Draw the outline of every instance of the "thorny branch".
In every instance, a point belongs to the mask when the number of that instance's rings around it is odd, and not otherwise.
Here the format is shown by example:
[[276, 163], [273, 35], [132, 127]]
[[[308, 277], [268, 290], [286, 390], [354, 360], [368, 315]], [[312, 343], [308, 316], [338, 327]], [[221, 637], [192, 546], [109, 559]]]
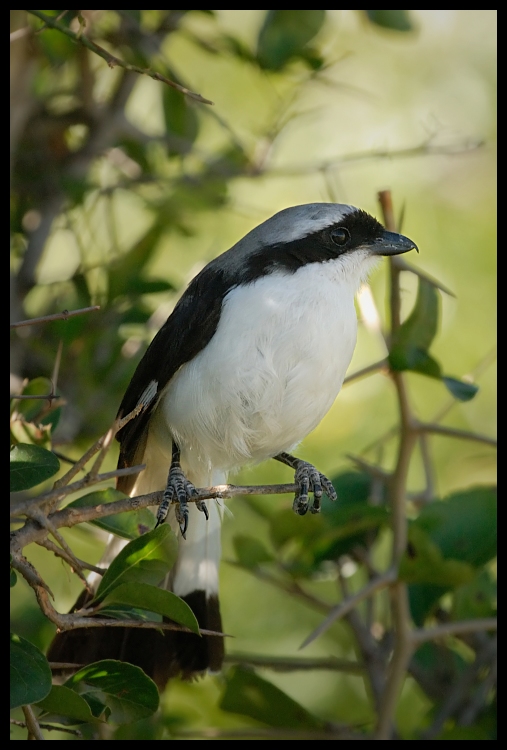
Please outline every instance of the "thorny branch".
[[[431, 494], [431, 462], [428, 455], [427, 437], [432, 433], [497, 445], [493, 439], [472, 432], [443, 427], [435, 422], [424, 423], [417, 420], [412, 411], [403, 374], [388, 371], [388, 361], [383, 359], [349, 376], [346, 383], [379, 371], [391, 377], [396, 391], [400, 415], [399, 438], [395, 469], [390, 473], [357, 457], [352, 459], [380, 482], [388, 487], [391, 504], [393, 541], [391, 565], [385, 573], [371, 572], [370, 581], [357, 593], [350, 595], [338, 565], [343, 600], [335, 608], [308, 593], [296, 582], [274, 575], [260, 566], [248, 570], [251, 574], [287, 593], [326, 615], [324, 622], [304, 641], [304, 647], [341, 618], [345, 619], [354, 632], [362, 658], [360, 663], [351, 663], [344, 660], [286, 659], [233, 654], [225, 659], [230, 663], [240, 663], [283, 671], [314, 669], [332, 669], [367, 675], [378, 717], [375, 739], [394, 739], [394, 713], [404, 678], [412, 669], [411, 658], [415, 650], [425, 642], [450, 636], [461, 637], [497, 629], [496, 618], [444, 623], [431, 628], [412, 629], [406, 584], [398, 579], [398, 567], [407, 544], [407, 475], [414, 449], [420, 442], [427, 481], [426, 491]], [[46, 538], [50, 532], [62, 543], [56, 529], [160, 504], [163, 492], [157, 492], [91, 507], [55, 509], [56, 505], [71, 493], [125, 473], [139, 473], [143, 466], [99, 474], [100, 467], [116, 432], [139, 413], [140, 408], [116, 422], [54, 486], [52, 490], [16, 505], [12, 514], [28, 516], [23, 526], [13, 533], [12, 551], [14, 568], [22, 575], [34, 591], [41, 610], [61, 631], [81, 627], [129, 627], [186, 630], [169, 623], [116, 620], [88, 616], [82, 613], [59, 614], [50, 601], [51, 591], [21, 552], [26, 545], [35, 542], [60, 556], [80, 573], [80, 567], [103, 573], [100, 569], [78, 560], [64, 544], [60, 548]], [[359, 613], [358, 605], [383, 591], [388, 592], [395, 637], [378, 642]], [[428, 738], [436, 736], [446, 718], [460, 710], [465, 720], [477, 712], [477, 705], [497, 679], [493, 663], [487, 679], [482, 682], [474, 703], [464, 705], [462, 686], [456, 689], [428, 732]], [[200, 489], [194, 501], [205, 499], [223, 499], [235, 496], [295, 493], [295, 484], [247, 486], [224, 485]], [[391, 264], [391, 289], [390, 293], [391, 333], [400, 326], [400, 271], [409, 270], [408, 264], [395, 257]], [[379, 194], [387, 228], [395, 231], [390, 193]], [[484, 661], [478, 650], [476, 661], [469, 671], [469, 682], [476, 681], [479, 667]], [[80, 480], [71, 484], [72, 480], [97, 453], [92, 469]], [[223, 636], [224, 634], [201, 630], [203, 634]], [[432, 279], [428, 279], [443, 291], [451, 293]], [[22, 321], [28, 325], [45, 320]], [[33, 736], [37, 729], [34, 725], [30, 731]], [[44, 522], [39, 515], [48, 513]], [[390, 655], [390, 642], [394, 647]]]
[[213, 102], [171, 80], [150, 68], [142, 68], [138, 66], [130, 64], [118, 58], [91, 40], [84, 33], [76, 33], [66, 26], [60, 23], [55, 19], [45, 14], [38, 10], [28, 10], [27, 12], [35, 16], [45, 23], [46, 27], [57, 30], [77, 43], [82, 45], [106, 61], [110, 68], [120, 67], [128, 71], [134, 72], [151, 77], [166, 84], [192, 99], [200, 103], [207, 104], [213, 104]]

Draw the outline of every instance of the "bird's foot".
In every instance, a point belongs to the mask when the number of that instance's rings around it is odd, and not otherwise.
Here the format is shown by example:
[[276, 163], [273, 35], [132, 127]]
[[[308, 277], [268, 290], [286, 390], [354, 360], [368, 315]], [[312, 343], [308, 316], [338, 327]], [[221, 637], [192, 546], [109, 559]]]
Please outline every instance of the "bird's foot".
[[[319, 513], [321, 509], [321, 498], [324, 493], [333, 501], [337, 500], [337, 495], [331, 482], [326, 476], [322, 474], [311, 464], [299, 459], [295, 473], [295, 482], [298, 487], [293, 504], [293, 510], [299, 515], [305, 515], [309, 509], [311, 513]], [[313, 493], [313, 504], [309, 503], [309, 492]]]
[[[294, 512], [300, 515], [305, 515], [309, 509], [311, 513], [319, 513], [321, 509], [321, 499], [323, 494], [327, 495], [331, 501], [337, 500], [337, 495], [332, 483], [328, 478], [317, 470], [312, 464], [292, 456], [286, 453], [282, 453], [275, 457], [278, 460], [295, 469], [295, 483], [298, 488], [294, 498], [293, 507]], [[310, 504], [309, 493], [313, 493], [313, 503]]]
[[205, 502], [201, 500], [195, 501], [195, 498], [198, 494], [196, 488], [186, 477], [181, 467], [178, 463], [173, 463], [170, 469], [166, 488], [163, 495], [163, 499], [159, 507], [157, 514], [157, 526], [164, 522], [167, 516], [170, 507], [173, 502], [176, 501], [175, 513], [176, 519], [179, 525], [183, 538], [186, 538], [186, 533], [188, 526], [189, 513], [188, 500], [194, 500], [197, 507], [200, 511], [205, 513], [206, 519], [208, 519], [208, 510]]

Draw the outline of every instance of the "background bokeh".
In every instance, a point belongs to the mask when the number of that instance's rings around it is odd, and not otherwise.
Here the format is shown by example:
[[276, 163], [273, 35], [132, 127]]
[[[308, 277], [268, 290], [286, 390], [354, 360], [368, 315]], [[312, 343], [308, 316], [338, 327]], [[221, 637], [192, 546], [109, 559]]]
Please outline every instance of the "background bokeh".
[[[12, 381], [51, 374], [60, 339], [64, 342], [58, 387], [66, 401], [52, 444], [64, 454], [77, 458], [112, 422], [123, 392], [144, 348], [170, 311], [186, 283], [203, 265], [277, 210], [304, 202], [333, 201], [357, 205], [380, 217], [377, 191], [390, 188], [402, 231], [417, 243], [421, 254], [407, 259], [454, 292], [441, 295], [440, 329], [431, 351], [447, 375], [471, 378], [481, 390], [469, 403], [454, 402], [442, 383], [413, 373], [406, 376], [416, 415], [428, 421], [452, 404], [441, 424], [492, 436], [495, 430], [496, 240], [496, 10], [423, 10], [406, 12], [407, 30], [383, 27], [361, 11], [326, 11], [316, 35], [292, 57], [272, 59], [262, 31], [267, 11], [216, 11], [82, 11], [95, 39], [116, 55], [143, 67], [151, 66], [214, 102], [213, 106], [193, 102], [156, 80], [114, 68], [52, 29], [12, 41], [12, 201], [12, 315], [14, 320], [100, 303], [101, 312], [13, 334]], [[235, 566], [234, 535], [247, 533], [269, 543], [268, 518], [291, 500], [281, 497], [231, 501], [224, 526], [224, 562], [221, 569], [222, 613], [230, 651], [295, 656], [302, 641], [320, 621], [321, 614]], [[392, 466], [396, 441], [378, 441], [397, 421], [395, 394], [388, 379], [377, 373], [346, 386], [322, 423], [301, 445], [298, 453], [332, 477], [351, 467], [349, 453]], [[363, 724], [372, 718], [363, 680], [355, 674], [270, 672], [269, 679], [313, 712], [327, 719]], [[436, 498], [469, 486], [495, 483], [494, 452], [488, 445], [436, 436], [430, 440]], [[252, 721], [219, 710], [220, 677], [208, 677], [196, 684], [172, 684], [163, 697], [167, 725], [237, 727]], [[12, 592], [14, 628], [42, 648], [55, 630], [40, 614], [31, 591], [21, 580]], [[67, 611], [81, 586], [60, 562], [39, 548], [26, 552], [50, 583], [59, 611]], [[415, 682], [407, 679], [397, 714], [399, 732], [407, 739], [424, 724], [429, 702]], [[385, 343], [373, 326], [362, 323], [350, 373], [386, 356]], [[306, 655], [353, 657], [353, 640], [342, 622], [306, 649]], [[104, 547], [97, 531], [78, 528], [63, 533], [80, 558], [96, 563]], [[243, 470], [234, 483], [290, 482], [290, 470], [274, 463]], [[382, 323], [387, 319], [386, 268], [380, 269], [370, 283]], [[311, 584], [316, 595], [334, 602], [337, 582], [323, 569]], [[416, 277], [402, 274], [404, 316], [415, 300]], [[412, 465], [408, 489], [418, 491], [424, 479], [420, 460]], [[376, 545], [377, 566], [384, 567], [390, 537], [387, 531]], [[41, 23], [14, 10], [11, 31]], [[103, 469], [116, 467], [115, 447]], [[351, 565], [350, 588], [361, 585]]]

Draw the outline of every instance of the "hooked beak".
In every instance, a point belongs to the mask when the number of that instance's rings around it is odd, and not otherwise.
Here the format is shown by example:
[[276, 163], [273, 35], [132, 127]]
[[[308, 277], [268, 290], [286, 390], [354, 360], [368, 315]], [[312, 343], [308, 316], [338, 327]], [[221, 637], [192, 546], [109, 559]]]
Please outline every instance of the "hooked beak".
[[384, 256], [391, 256], [404, 253], [414, 249], [419, 252], [417, 245], [411, 240], [403, 235], [385, 230], [384, 230], [381, 236], [380, 236], [374, 240], [371, 246], [373, 253]]

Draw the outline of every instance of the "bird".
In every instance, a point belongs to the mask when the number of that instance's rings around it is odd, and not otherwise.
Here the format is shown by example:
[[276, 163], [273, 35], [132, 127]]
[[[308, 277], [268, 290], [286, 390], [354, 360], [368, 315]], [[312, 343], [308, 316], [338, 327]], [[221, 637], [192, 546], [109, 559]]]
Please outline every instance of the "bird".
[[[179, 538], [178, 558], [162, 585], [184, 599], [194, 611], [200, 627], [222, 632], [218, 593], [222, 507], [216, 500], [198, 500], [197, 489], [226, 483], [231, 471], [273, 458], [294, 470], [297, 489], [292, 507], [298, 515], [319, 512], [323, 493], [334, 501], [337, 495], [330, 480], [311, 464], [293, 455], [295, 448], [324, 419], [340, 390], [356, 344], [357, 320], [354, 296], [382, 256], [398, 255], [418, 248], [410, 238], [386, 230], [372, 215], [354, 206], [335, 203], [312, 203], [285, 208], [250, 231], [231, 248], [212, 260], [193, 278], [137, 366], [117, 412], [120, 419], [136, 409], [140, 412], [119, 431], [119, 469], [145, 464], [145, 469], [136, 475], [118, 477], [117, 488], [132, 497], [163, 489], [163, 499], [157, 512], [157, 525], [167, 520]], [[58, 633], [49, 651], [50, 660], [86, 663], [105, 658], [118, 658], [140, 666], [162, 688], [170, 677], [193, 678], [208, 671], [219, 672], [224, 656], [223, 638], [167, 630], [163, 632], [134, 629], [89, 628]], [[99, 565], [105, 568], [127, 542], [114, 536]], [[81, 608], [92, 596], [84, 591], [72, 611]], [[91, 573], [89, 587], [97, 586], [98, 575]]]

